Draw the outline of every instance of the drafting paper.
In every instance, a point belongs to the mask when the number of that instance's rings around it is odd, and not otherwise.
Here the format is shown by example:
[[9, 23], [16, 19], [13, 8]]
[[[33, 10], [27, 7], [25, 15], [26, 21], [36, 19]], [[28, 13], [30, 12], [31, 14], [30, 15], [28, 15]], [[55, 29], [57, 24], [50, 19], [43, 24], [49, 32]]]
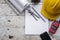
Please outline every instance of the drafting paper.
[[46, 31], [48, 32], [48, 20], [41, 15], [41, 11], [42, 5], [40, 4], [41, 5], [33, 6], [39, 14], [43, 17], [46, 22], [43, 22], [42, 18], [41, 20], [40, 18], [37, 22], [28, 12], [26, 12], [25, 17], [25, 34], [28, 35], [39, 35]]

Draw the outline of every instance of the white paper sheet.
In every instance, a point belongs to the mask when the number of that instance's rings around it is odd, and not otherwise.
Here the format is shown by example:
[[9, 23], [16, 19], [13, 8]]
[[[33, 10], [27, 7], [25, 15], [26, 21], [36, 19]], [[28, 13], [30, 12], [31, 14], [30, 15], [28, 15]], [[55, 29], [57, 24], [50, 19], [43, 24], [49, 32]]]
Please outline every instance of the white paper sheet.
[[36, 5], [38, 6], [34, 6], [34, 7], [44, 19], [46, 22], [43, 22], [42, 18], [41, 20], [40, 18], [37, 22], [28, 12], [26, 12], [25, 17], [25, 34], [30, 35], [39, 35], [46, 31], [48, 32], [48, 20], [42, 16], [40, 12], [41, 12], [41, 9], [42, 5]]

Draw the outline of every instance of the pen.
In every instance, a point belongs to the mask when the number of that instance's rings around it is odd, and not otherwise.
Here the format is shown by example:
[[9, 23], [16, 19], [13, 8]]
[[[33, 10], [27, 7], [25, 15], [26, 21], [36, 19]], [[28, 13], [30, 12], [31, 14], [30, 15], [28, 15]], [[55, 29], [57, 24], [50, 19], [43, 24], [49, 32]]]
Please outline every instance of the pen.
[[36, 21], [38, 21], [35, 17], [35, 16], [39, 18], [37, 15], [34, 16], [33, 12], [30, 10], [27, 11], [33, 16]]
[[33, 7], [31, 8], [38, 14], [41, 19], [45, 22], [45, 21], [39, 14]]

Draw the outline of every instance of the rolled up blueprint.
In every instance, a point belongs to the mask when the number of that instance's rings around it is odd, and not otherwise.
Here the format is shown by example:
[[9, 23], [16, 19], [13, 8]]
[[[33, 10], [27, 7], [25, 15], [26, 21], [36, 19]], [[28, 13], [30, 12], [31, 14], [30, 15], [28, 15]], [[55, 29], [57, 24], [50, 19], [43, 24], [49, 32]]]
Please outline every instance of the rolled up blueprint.
[[7, 0], [9, 3], [10, 4], [19, 12], [21, 13], [24, 8], [24, 7], [28, 2], [25, 0]]

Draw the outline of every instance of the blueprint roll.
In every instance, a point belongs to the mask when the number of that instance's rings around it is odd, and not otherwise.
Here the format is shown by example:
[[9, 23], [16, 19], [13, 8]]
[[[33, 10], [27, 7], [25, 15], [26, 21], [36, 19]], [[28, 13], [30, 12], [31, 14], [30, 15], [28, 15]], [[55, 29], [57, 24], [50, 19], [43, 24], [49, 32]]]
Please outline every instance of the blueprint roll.
[[25, 7], [28, 2], [26, 1], [28, 0], [6, 0], [6, 1], [9, 5], [10, 7], [11, 5], [14, 10], [16, 9], [20, 14], [22, 11]]

